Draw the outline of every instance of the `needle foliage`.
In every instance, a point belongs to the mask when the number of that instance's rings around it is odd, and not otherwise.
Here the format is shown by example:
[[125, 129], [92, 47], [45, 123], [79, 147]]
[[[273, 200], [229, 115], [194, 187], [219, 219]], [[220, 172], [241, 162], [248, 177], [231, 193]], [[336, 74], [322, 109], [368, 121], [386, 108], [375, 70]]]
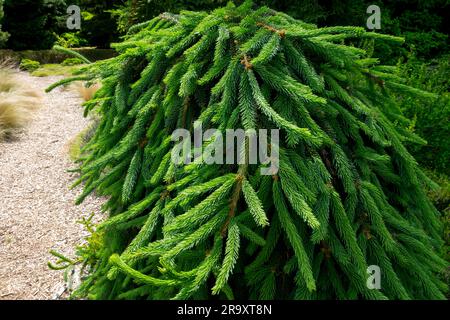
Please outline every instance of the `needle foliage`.
[[[398, 91], [421, 99], [433, 98], [432, 94], [406, 86], [393, 67], [379, 65], [377, 59], [369, 58], [360, 45], [373, 41], [403, 41], [398, 38], [366, 31], [357, 27], [316, 27], [265, 7], [255, 9], [249, 1], [238, 7], [232, 4], [209, 13], [184, 11], [176, 15], [167, 13], [132, 28], [124, 41], [114, 46], [121, 55], [88, 66], [71, 80], [103, 81], [94, 99], [85, 104], [86, 113], [95, 108], [102, 116], [96, 132], [84, 149], [79, 170], [85, 189], [78, 202], [94, 191], [109, 198], [104, 207], [110, 217], [99, 225], [91, 241], [79, 251], [90, 272], [75, 295], [95, 299], [233, 299], [445, 299], [446, 286], [437, 275], [448, 265], [436, 254], [442, 244], [438, 212], [426, 197], [423, 188], [429, 181], [402, 143], [406, 141], [423, 142], [404, 128], [408, 125], [392, 97]], [[193, 130], [195, 120], [201, 120], [204, 128], [281, 129], [279, 172], [271, 176], [260, 175], [262, 165], [178, 164], [170, 162], [172, 130], [179, 128]], [[381, 290], [372, 290], [366, 285], [369, 265], [378, 265], [381, 271]]]

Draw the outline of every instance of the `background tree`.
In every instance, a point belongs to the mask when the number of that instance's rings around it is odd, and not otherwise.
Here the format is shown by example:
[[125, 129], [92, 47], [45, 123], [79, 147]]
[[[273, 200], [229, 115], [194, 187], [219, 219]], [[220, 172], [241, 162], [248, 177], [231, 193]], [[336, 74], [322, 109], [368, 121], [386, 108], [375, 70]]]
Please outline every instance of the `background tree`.
[[110, 10], [114, 9], [118, 5], [122, 3], [122, 1], [89, 0], [77, 0], [73, 2], [78, 5], [79, 5], [83, 14], [82, 27], [80, 34], [80, 36], [88, 42], [90, 46], [93, 46], [101, 48], [110, 48], [110, 44], [118, 40], [119, 34], [116, 21], [112, 16]]
[[[115, 7], [114, 2], [99, 0], [76, 0], [72, 1], [60, 0], [5, 0], [5, 10], [4, 29], [8, 31], [11, 35], [7, 44], [8, 48], [16, 50], [23, 50], [27, 49], [34, 50], [51, 48], [60, 35], [63, 40], [72, 40], [73, 44], [80, 43], [87, 43], [91, 46], [96, 46], [102, 48], [109, 48], [111, 42], [117, 41], [119, 35], [117, 29], [116, 21], [112, 18], [111, 13], [107, 11]], [[67, 7], [72, 4], [79, 5], [82, 11], [81, 32], [68, 30], [66, 26], [67, 12]]]
[[9, 34], [3, 31], [2, 30], [2, 22], [4, 14], [3, 7], [3, 0], [0, 0], [0, 48], [1, 48], [5, 45], [7, 40], [9, 36]]
[[60, 19], [66, 16], [67, 5], [65, 0], [4, 0], [4, 10], [5, 14], [3, 27], [11, 35], [7, 43], [7, 47], [14, 50], [37, 49], [47, 49], [51, 47], [56, 39], [55, 33], [62, 33], [65, 29], [65, 19]]
[[[257, 0], [258, 5], [267, 5], [273, 8], [287, 13], [295, 18], [322, 26], [352, 25], [365, 27], [368, 15], [365, 10], [369, 5], [378, 4], [382, 10], [382, 28], [379, 32], [401, 36], [405, 36], [407, 45], [416, 47], [418, 56], [424, 58], [436, 57], [448, 51], [449, 44], [446, 23], [449, 19], [450, 5], [448, 1], [444, 0], [420, 1], [422, 0], [380, 1], [358, 0], [330, 1], [314, 0], [288, 0], [284, 1], [268, 0]], [[225, 4], [227, 0], [209, 0], [193, 1], [185, 0], [151, 1], [145, 0], [128, 0], [119, 10], [115, 10], [115, 15], [118, 19], [120, 30], [125, 31], [132, 25], [152, 18], [165, 11], [176, 13], [182, 10], [210, 10]], [[399, 56], [407, 54], [408, 49], [398, 44], [380, 44], [376, 48], [377, 56], [384, 61], [391, 63], [396, 63]], [[242, 0], [236, 2], [242, 4]]]
[[196, 1], [180, 0], [156, 1], [158, 0], [127, 0], [121, 5], [117, 5], [113, 11], [114, 17], [117, 19], [120, 32], [125, 32], [133, 25], [137, 23], [149, 20], [163, 12], [170, 12], [177, 13], [182, 10], [211, 10], [227, 3], [227, 0], [200, 0]]

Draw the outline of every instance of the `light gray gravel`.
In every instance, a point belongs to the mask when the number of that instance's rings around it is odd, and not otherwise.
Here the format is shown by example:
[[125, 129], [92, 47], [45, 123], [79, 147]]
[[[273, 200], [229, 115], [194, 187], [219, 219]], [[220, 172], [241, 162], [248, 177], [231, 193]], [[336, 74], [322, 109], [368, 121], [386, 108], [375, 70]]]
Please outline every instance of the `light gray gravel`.
[[[104, 200], [89, 196], [81, 206], [75, 206], [74, 202], [81, 189], [68, 190], [77, 175], [65, 171], [75, 166], [68, 157], [68, 142], [88, 125], [88, 120], [82, 117], [81, 99], [72, 91], [57, 89], [45, 96], [44, 105], [36, 111], [32, 121], [22, 133], [13, 141], [0, 143], [0, 299], [52, 299], [63, 286], [63, 271], [51, 271], [47, 266], [47, 262], [52, 258], [49, 252], [52, 248], [73, 258], [75, 245], [80, 243], [86, 234], [83, 226], [76, 222], [83, 217], [88, 217], [94, 212], [100, 217], [100, 206]], [[50, 84], [61, 78], [55, 77], [37, 78], [21, 73], [22, 80], [32, 87], [43, 90]]]

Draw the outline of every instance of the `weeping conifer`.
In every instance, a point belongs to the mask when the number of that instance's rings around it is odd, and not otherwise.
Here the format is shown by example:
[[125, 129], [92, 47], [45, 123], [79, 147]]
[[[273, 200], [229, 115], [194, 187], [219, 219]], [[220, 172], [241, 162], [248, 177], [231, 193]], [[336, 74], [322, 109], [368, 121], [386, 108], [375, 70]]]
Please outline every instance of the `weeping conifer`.
[[[102, 116], [96, 132], [84, 149], [80, 170], [85, 189], [78, 202], [94, 191], [110, 198], [104, 206], [111, 216], [100, 225], [80, 253], [91, 273], [75, 295], [97, 299], [208, 299], [214, 296], [225, 299], [441, 299], [447, 288], [438, 275], [448, 264], [437, 255], [441, 242], [438, 213], [425, 196], [422, 186], [430, 182], [402, 144], [406, 141], [423, 142], [406, 130], [407, 121], [401, 114], [392, 96], [398, 92], [428, 99], [429, 94], [404, 85], [392, 66], [382, 66], [359, 45], [373, 41], [402, 41], [397, 38], [366, 31], [357, 27], [316, 27], [265, 7], [254, 9], [249, 1], [238, 7], [231, 4], [210, 13], [185, 11], [178, 15], [166, 13], [150, 21], [133, 27], [124, 42], [115, 45], [120, 56], [88, 66], [71, 80], [101, 81], [103, 85], [93, 100], [85, 103], [86, 113], [96, 109]], [[171, 133], [177, 128], [192, 130], [195, 120], [201, 120], [204, 128], [281, 129], [279, 173], [269, 176], [260, 175], [261, 165], [236, 165], [174, 164], [169, 160], [172, 149]], [[381, 271], [381, 290], [372, 290], [366, 285], [369, 265], [378, 265]]]

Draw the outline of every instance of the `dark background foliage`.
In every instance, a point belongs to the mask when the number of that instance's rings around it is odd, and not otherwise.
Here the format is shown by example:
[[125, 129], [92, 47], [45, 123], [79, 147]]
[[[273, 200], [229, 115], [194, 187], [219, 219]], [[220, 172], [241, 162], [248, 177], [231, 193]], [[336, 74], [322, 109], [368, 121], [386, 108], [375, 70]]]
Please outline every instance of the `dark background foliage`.
[[3, 7], [3, 0], [0, 0], [0, 48], [2, 48], [5, 44], [9, 36], [9, 34], [3, 31], [2, 30], [2, 22], [4, 14]]
[[399, 63], [402, 76], [406, 79], [408, 84], [427, 91], [434, 92], [440, 96], [430, 104], [425, 104], [421, 101], [417, 101], [410, 98], [401, 98], [401, 106], [405, 115], [412, 119], [412, 128], [421, 136], [426, 138], [428, 144], [424, 146], [412, 146], [410, 147], [419, 161], [428, 168], [433, 168], [450, 176], [450, 145], [448, 141], [450, 137], [450, 95], [448, 91], [450, 84], [450, 55], [441, 57], [443, 59], [432, 59], [426, 62], [422, 61], [415, 56], [411, 56], [406, 63]]
[[15, 50], [36, 49], [43, 49], [50, 48], [55, 40], [54, 32], [58, 33], [63, 31], [65, 26], [65, 17], [67, 5], [65, 0], [4, 0], [4, 9], [5, 15], [3, 23], [3, 29], [9, 33], [10, 37], [6, 44], [7, 47]]
[[[402, 0], [394, 1], [342, 0], [338, 1], [328, 0], [256, 0], [255, 3], [268, 6], [276, 10], [283, 11], [296, 18], [322, 26], [344, 25], [365, 26], [368, 15], [365, 9], [370, 5], [375, 4], [381, 7], [382, 23], [382, 28], [380, 32], [404, 36], [408, 45], [401, 47], [387, 47], [375, 48], [381, 54], [385, 60], [393, 60], [400, 54], [406, 55], [410, 46], [414, 47], [419, 56], [425, 58], [434, 57], [448, 51], [448, 38], [445, 21], [450, 21], [450, 2], [446, 0]], [[187, 0], [151, 1], [143, 0], [129, 0], [118, 9], [119, 25], [124, 29], [135, 23], [147, 20], [164, 11], [177, 12], [184, 10], [208, 10], [225, 5], [228, 0], [203, 0], [197, 1]]]
[[[177, 13], [182, 10], [210, 10], [225, 5], [229, 0], [118, 0], [114, 1], [98, 0], [3, 0], [5, 13], [3, 30], [12, 34], [6, 46], [14, 50], [31, 49], [43, 49], [50, 48], [56, 39], [56, 34], [68, 32], [65, 25], [67, 7], [71, 4], [80, 5], [83, 14], [82, 30], [77, 35], [85, 40], [89, 45], [105, 48], [112, 42], [118, 41], [120, 36], [133, 24], [147, 20], [165, 11]], [[338, 1], [330, 0], [254, 0], [259, 5], [267, 5], [277, 10], [283, 11], [295, 17], [321, 26], [346, 25], [365, 26], [367, 17], [366, 8], [372, 4], [380, 5], [382, 18], [382, 28], [379, 32], [405, 36], [407, 45], [399, 47], [386, 47], [376, 48], [385, 60], [395, 60], [400, 54], [405, 56], [412, 46], [418, 57], [425, 58], [436, 57], [448, 51], [448, 36], [445, 22], [450, 19], [450, 2], [446, 0], [399, 0], [395, 1], [343, 0]], [[237, 4], [243, 0], [237, 0]]]
[[73, 0], [73, 4], [78, 4], [83, 12], [90, 16], [88, 20], [84, 19], [82, 22], [81, 37], [85, 38], [90, 45], [102, 48], [106, 48], [109, 47], [110, 43], [118, 40], [119, 34], [117, 27], [117, 22], [108, 10], [115, 8], [118, 4], [120, 5], [123, 1], [93, 0]]

